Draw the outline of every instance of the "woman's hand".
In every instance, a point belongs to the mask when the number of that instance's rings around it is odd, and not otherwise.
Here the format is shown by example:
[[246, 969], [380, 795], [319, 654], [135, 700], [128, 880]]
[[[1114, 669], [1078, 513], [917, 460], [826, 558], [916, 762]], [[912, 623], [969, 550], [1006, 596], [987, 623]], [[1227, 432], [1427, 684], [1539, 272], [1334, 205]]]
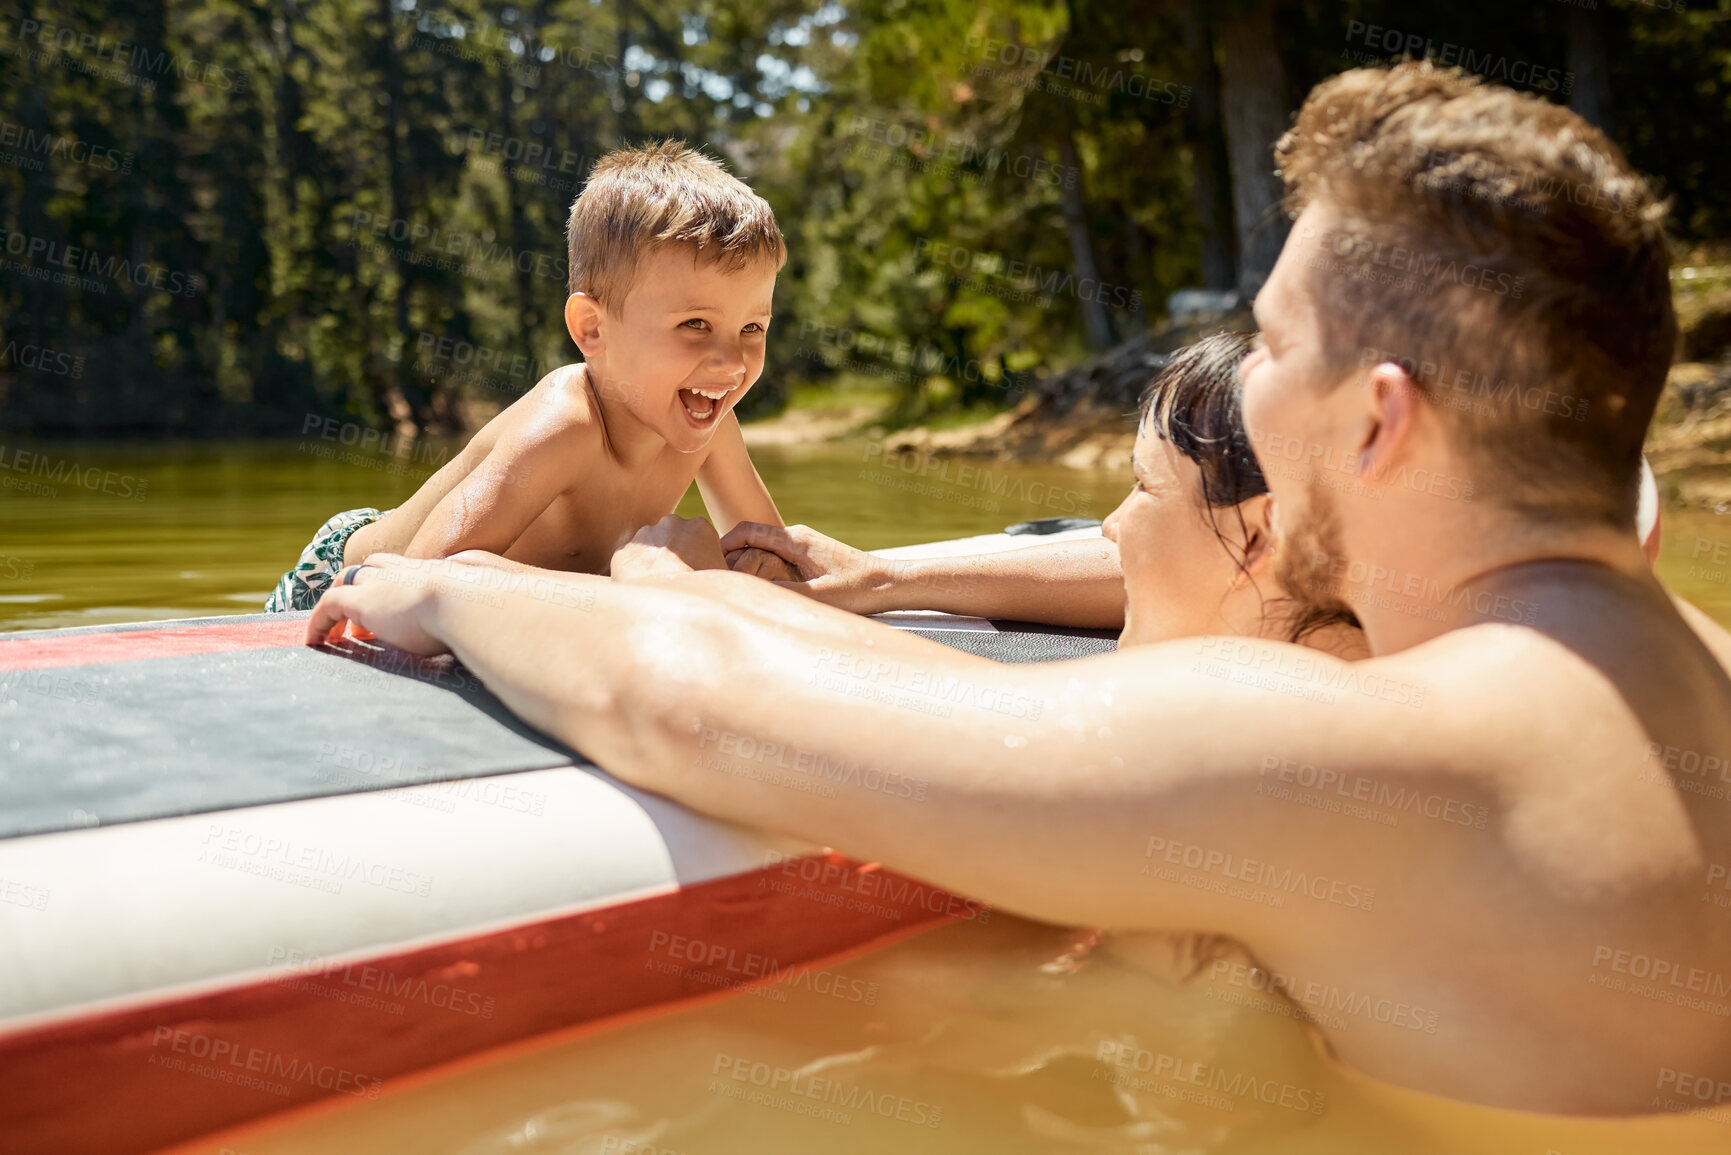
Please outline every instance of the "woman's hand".
[[447, 653], [449, 648], [428, 629], [439, 581], [454, 567], [452, 562], [423, 559], [412, 559], [390, 554], [373, 554], [350, 575], [347, 583], [330, 586], [317, 604], [308, 623], [306, 643], [316, 645], [341, 641], [346, 623], [355, 637], [372, 638], [421, 657]]
[[613, 555], [609, 572], [615, 580], [633, 580], [665, 574], [685, 573], [701, 569], [729, 569], [713, 525], [703, 517], [685, 519], [671, 513], [652, 525], [641, 528]]
[[751, 547], [726, 552], [726, 558], [731, 570], [777, 582], [796, 583], [802, 580], [798, 569], [775, 553]]
[[771, 553], [798, 571], [794, 580], [780, 579], [776, 583], [793, 588], [827, 604], [862, 614], [879, 612], [890, 607], [886, 597], [894, 578], [893, 564], [801, 525], [784, 528], [754, 523], [740, 523], [721, 539], [720, 546], [731, 557], [744, 557], [756, 552]]

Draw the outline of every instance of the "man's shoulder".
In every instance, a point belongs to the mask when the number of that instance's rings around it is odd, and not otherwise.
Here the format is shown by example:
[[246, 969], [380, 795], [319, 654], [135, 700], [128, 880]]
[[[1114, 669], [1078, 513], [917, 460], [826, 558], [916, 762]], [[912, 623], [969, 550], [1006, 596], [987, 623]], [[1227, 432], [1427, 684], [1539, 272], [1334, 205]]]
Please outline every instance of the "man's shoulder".
[[[1675, 639], [1643, 637], [1638, 645], [1614, 626], [1601, 632], [1561, 632], [1490, 624], [1459, 629], [1385, 661], [1431, 688], [1424, 731], [1448, 753], [1446, 770], [1471, 778], [1495, 796], [1507, 819], [1508, 846], [1552, 875], [1558, 890], [1612, 890], [1630, 880], [1677, 868], [1694, 840], [1681, 803], [1692, 794], [1731, 799], [1731, 710], [1721, 669], [1700, 653], [1697, 639], [1678, 623]], [[1724, 816], [1712, 806], [1696, 817], [1711, 827], [1724, 827]]]
[[1609, 793], [1637, 794], [1631, 766], [1640, 761], [1650, 740], [1623, 684], [1605, 670], [1598, 656], [1533, 628], [1500, 623], [1484, 623], [1455, 629], [1399, 651], [1353, 662], [1282, 646], [1267, 660], [1231, 654], [1202, 670], [1224, 676], [1251, 670], [1258, 676], [1232, 679], [1265, 690], [1266, 720], [1305, 737], [1305, 744], [1338, 770], [1397, 785], [1419, 778], [1458, 783], [1509, 803], [1533, 791], [1552, 793], [1604, 771], [1606, 783], [1628, 788]]

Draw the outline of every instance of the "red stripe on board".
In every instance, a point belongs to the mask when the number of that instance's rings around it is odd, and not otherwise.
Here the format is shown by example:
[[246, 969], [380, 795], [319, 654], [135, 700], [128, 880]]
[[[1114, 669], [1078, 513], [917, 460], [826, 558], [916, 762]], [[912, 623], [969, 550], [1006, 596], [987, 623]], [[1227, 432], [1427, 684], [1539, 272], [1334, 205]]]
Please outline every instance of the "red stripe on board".
[[140, 1152], [190, 1140], [294, 1107], [343, 1096], [376, 1098], [384, 1081], [497, 1046], [767, 979], [772, 975], [923, 926], [980, 913], [981, 905], [875, 867], [832, 855], [795, 859], [635, 902], [376, 958], [330, 971], [299, 973], [212, 993], [97, 1014], [0, 1037], [0, 1131], [9, 1153]]
[[155, 658], [295, 646], [303, 644], [307, 627], [305, 618], [283, 619], [188, 627], [85, 633], [36, 638], [26, 636], [0, 640], [0, 671], [95, 665]]

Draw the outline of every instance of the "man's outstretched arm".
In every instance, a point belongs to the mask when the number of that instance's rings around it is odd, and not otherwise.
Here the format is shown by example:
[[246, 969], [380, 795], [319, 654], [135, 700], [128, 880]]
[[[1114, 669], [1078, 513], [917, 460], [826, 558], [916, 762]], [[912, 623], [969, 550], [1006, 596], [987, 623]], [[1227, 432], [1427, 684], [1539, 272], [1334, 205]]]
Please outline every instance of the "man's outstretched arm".
[[[1282, 925], [1291, 933], [1315, 933], [1318, 914], [1239, 901], [1211, 890], [1155, 881], [1143, 869], [1177, 843], [1212, 861], [1255, 859], [1330, 877], [1376, 869], [1320, 819], [1290, 806], [1280, 814], [1250, 798], [1272, 754], [1350, 769], [1335, 753], [1344, 719], [1338, 708], [1195, 671], [1216, 659], [1235, 671], [1242, 646], [1256, 663], [1269, 643], [1206, 638], [1074, 662], [1017, 666], [991, 663], [799, 598], [745, 575], [711, 571], [640, 584], [569, 575], [538, 589], [507, 570], [384, 559], [321, 600], [311, 625], [316, 640], [347, 618], [394, 645], [426, 654], [448, 648], [526, 721], [577, 747], [612, 774], [721, 818], [799, 834], [1020, 913], [1065, 923], [1158, 928], [1202, 927], [1257, 941]], [[1426, 749], [1409, 731], [1424, 713], [1370, 700], [1357, 708], [1378, 718], [1351, 742], [1362, 764], [1399, 765], [1402, 750]], [[1274, 651], [1318, 671], [1335, 661], [1312, 651], [1277, 646]]]

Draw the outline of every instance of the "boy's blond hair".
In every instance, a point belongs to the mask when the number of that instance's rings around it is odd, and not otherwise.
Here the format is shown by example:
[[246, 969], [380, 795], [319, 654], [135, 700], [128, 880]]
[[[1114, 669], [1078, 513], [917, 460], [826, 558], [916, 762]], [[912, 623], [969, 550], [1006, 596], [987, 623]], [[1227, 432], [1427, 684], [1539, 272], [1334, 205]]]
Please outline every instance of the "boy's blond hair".
[[670, 140], [611, 152], [597, 161], [571, 210], [568, 227], [569, 292], [587, 294], [609, 309], [618, 310], [631, 288], [638, 260], [665, 245], [691, 245], [698, 259], [736, 270], [761, 260], [774, 259], [778, 270], [786, 261], [786, 246], [769, 205], [715, 160], [676, 141]]

